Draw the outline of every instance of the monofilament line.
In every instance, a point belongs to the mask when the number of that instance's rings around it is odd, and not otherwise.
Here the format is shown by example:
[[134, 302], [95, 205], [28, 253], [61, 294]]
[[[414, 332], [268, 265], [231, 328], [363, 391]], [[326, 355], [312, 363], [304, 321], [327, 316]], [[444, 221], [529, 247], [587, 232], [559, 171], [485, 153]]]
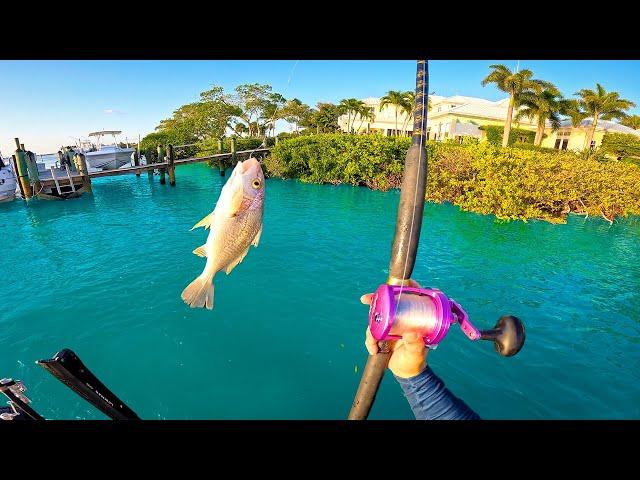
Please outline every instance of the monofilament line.
[[[422, 96], [421, 109], [424, 114], [421, 115], [420, 144], [420, 148], [418, 157], [419, 161], [423, 146], [426, 116], [425, 99], [427, 87], [427, 63], [426, 59], [423, 70], [422, 91]], [[410, 238], [412, 237], [417, 201], [417, 188], [420, 176], [419, 173], [416, 177], [416, 181], [414, 195], [414, 199], [411, 224], [410, 229]], [[396, 312], [398, 308], [404, 285], [404, 280], [406, 280], [406, 269], [409, 255], [405, 255], [405, 261], [403, 271], [402, 282], [396, 302]], [[426, 161], [426, 149], [425, 151], [425, 163]], [[417, 252], [418, 245], [416, 245], [416, 254]]]

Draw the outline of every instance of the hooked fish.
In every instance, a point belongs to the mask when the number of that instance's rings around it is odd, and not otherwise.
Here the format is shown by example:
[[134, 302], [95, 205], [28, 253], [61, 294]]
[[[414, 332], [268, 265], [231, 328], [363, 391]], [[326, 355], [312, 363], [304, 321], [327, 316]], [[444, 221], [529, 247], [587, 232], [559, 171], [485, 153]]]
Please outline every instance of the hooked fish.
[[258, 246], [262, 231], [262, 221], [265, 187], [264, 175], [259, 162], [254, 157], [243, 161], [239, 161], [222, 189], [219, 199], [213, 211], [193, 226], [191, 230], [200, 227], [210, 230], [206, 243], [195, 249], [192, 253], [206, 258], [206, 264], [202, 273], [183, 290], [181, 297], [191, 308], [200, 307], [213, 308], [213, 297], [214, 293], [213, 278], [218, 271], [224, 270], [227, 275], [245, 258], [251, 245]]

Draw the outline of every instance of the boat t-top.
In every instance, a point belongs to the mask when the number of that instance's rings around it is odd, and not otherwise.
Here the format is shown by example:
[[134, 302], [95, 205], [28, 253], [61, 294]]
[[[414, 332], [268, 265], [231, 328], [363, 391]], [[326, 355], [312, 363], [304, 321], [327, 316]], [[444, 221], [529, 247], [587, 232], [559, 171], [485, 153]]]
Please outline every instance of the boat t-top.
[[[90, 170], [106, 170], [117, 169], [126, 164], [131, 162], [131, 156], [135, 149], [133, 148], [121, 148], [118, 144], [116, 137], [122, 131], [100, 131], [87, 134], [90, 137], [96, 137], [95, 142], [82, 142], [80, 149], [85, 155], [88, 166]], [[100, 141], [104, 135], [113, 135], [114, 144], [104, 144]]]

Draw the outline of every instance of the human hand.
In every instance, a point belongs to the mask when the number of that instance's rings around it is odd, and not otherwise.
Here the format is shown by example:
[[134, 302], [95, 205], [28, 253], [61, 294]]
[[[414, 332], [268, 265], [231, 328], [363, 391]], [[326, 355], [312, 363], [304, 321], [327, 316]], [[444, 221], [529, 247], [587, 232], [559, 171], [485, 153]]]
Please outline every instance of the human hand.
[[[388, 367], [397, 377], [404, 378], [409, 378], [417, 375], [423, 371], [426, 367], [426, 358], [428, 351], [421, 336], [415, 332], [406, 332], [401, 339], [397, 340], [389, 341], [391, 356], [389, 362]], [[379, 349], [378, 343], [371, 333], [369, 327], [367, 327], [365, 345], [370, 355], [374, 355], [378, 353]], [[363, 304], [370, 304], [374, 294], [365, 294], [360, 299]], [[410, 279], [410, 286], [420, 288], [420, 284]]]

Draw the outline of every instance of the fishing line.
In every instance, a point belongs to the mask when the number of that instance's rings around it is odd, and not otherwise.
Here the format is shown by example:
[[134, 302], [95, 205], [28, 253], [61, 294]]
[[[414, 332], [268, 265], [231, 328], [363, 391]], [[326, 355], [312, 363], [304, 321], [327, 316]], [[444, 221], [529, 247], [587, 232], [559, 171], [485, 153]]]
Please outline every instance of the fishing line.
[[[296, 67], [299, 62], [297, 59], [289, 74], [288, 80], [285, 89], [285, 93], [288, 91], [291, 80]], [[266, 142], [267, 136], [265, 132], [264, 140], [262, 144], [250, 152], [250, 158], [256, 150], [261, 147], [267, 147]], [[273, 123], [278, 110], [277, 106], [271, 118], [269, 123]], [[258, 163], [262, 163], [261, 159]], [[275, 130], [275, 123], [274, 125], [274, 132]]]
[[[423, 148], [424, 132], [427, 114], [425, 106], [425, 95], [427, 88], [428, 76], [427, 78], [428, 66], [425, 60], [425, 64], [423, 69], [424, 75], [422, 86], [422, 100], [421, 105], [423, 114], [421, 118], [420, 143], [420, 149], [419, 158]], [[410, 231], [411, 235], [413, 233], [416, 206], [417, 204], [417, 188], [420, 176], [419, 173], [416, 178], [412, 216]], [[398, 309], [404, 285], [404, 281], [400, 286], [399, 293], [396, 302], [396, 310]], [[406, 254], [402, 279], [405, 280], [407, 263], [408, 263], [408, 254]], [[426, 161], [426, 149], [425, 151], [425, 163]], [[417, 252], [417, 246], [416, 244], [416, 254]]]

